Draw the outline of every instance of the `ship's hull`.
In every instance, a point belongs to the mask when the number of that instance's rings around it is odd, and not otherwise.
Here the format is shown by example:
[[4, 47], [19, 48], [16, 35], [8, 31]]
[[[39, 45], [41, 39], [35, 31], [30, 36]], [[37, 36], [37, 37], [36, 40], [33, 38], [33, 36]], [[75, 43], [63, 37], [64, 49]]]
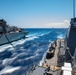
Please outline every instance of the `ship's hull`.
[[28, 32], [23, 33], [25, 32], [14, 32], [12, 33], [0, 34], [0, 46], [5, 44], [19, 40], [23, 38], [25, 38], [25, 37], [27, 33]]

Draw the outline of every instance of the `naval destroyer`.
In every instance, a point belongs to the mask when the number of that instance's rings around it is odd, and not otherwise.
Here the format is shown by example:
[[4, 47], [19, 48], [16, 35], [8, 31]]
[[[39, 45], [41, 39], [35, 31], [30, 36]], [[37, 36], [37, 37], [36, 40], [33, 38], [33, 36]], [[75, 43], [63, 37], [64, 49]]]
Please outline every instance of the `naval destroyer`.
[[57, 39], [52, 43], [49, 45], [49, 49], [45, 52], [45, 56], [43, 56], [44, 59], [40, 61], [38, 65], [34, 65], [29, 71], [28, 73], [27, 71], [27, 75], [76, 75], [76, 24], [75, 9], [75, 0], [73, 0], [73, 4], [74, 16], [71, 20], [70, 23], [70, 27], [68, 28], [68, 32], [65, 38], [63, 39]]
[[25, 38], [25, 36], [26, 36], [28, 32], [23, 29], [24, 28], [19, 28], [15, 26], [9, 26], [5, 20], [3, 19], [1, 19], [0, 22], [0, 46], [5, 44], [13, 42], [19, 40], [23, 38]]

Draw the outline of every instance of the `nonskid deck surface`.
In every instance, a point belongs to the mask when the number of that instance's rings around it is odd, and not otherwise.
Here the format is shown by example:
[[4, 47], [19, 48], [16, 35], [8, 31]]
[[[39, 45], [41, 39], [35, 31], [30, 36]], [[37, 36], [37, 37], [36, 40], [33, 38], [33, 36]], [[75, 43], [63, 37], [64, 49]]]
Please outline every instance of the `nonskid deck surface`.
[[48, 68], [47, 67], [46, 65], [48, 65], [46, 64], [50, 65], [50, 69], [54, 71], [54, 70], [61, 69], [58, 67], [57, 66], [58, 54], [59, 49], [60, 45], [60, 41], [62, 40], [59, 39], [56, 41], [57, 45], [55, 48], [54, 56], [50, 59], [45, 59], [46, 63], [44, 62], [43, 68], [44, 67]]
[[[45, 56], [44, 63], [43, 61], [42, 66], [37, 66], [34, 68], [35, 69], [31, 71], [27, 74], [30, 75], [47, 75], [45, 74], [46, 72], [46, 68], [47, 70], [48, 66], [50, 66], [50, 70], [46, 73], [48, 73], [48, 75], [60, 75], [61, 69], [62, 68], [57, 66], [58, 58], [58, 52], [59, 52], [61, 48], [60, 49], [61, 43], [64, 45], [64, 40], [58, 39], [56, 41], [57, 46], [55, 48], [55, 44], [54, 43], [55, 50], [54, 55], [51, 59], [47, 59]], [[47, 50], [47, 52], [48, 52], [48, 51]], [[46, 62], [45, 63], [45, 61], [46, 61]]]
[[[46, 70], [45, 72], [46, 68], [42, 67], [39, 67], [37, 66], [34, 71], [29, 72], [27, 75], [46, 75]], [[57, 75], [58, 74], [59, 75], [60, 71], [56, 71], [54, 72], [50, 70], [48, 73], [47, 71], [48, 75]]]

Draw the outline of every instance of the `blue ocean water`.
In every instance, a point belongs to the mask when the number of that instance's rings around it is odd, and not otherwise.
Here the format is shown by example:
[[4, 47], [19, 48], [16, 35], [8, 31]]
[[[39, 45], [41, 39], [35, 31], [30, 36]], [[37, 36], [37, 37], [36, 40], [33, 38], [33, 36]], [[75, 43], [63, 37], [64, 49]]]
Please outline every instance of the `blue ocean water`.
[[22, 39], [18, 41], [11, 43], [13, 44], [15, 48], [14, 48], [10, 45], [8, 44], [0, 47], [0, 75], [26, 75], [27, 71], [32, 68], [30, 67], [34, 65], [34, 64], [38, 64], [41, 59], [42, 59], [44, 54], [47, 50], [49, 46], [50, 43], [58, 38], [65, 38], [67, 31], [67, 29], [60, 29], [46, 28], [48, 29], [44, 28], [46, 29], [36, 28], [34, 28], [30, 29], [32, 28], [28, 28], [24, 30], [29, 32], [29, 33], [26, 37], [25, 39]]

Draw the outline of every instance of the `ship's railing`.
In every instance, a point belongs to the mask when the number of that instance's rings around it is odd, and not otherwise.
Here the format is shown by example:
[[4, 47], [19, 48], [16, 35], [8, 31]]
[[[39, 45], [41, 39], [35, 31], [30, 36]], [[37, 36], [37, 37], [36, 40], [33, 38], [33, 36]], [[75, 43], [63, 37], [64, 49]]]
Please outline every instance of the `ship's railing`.
[[75, 46], [75, 51], [73, 56], [72, 67], [72, 74], [75, 75], [76, 73], [76, 48]]
[[[72, 63], [72, 75], [75, 75], [76, 73], [76, 49], [75, 47], [75, 51], [73, 56], [69, 50], [69, 47], [65, 47], [65, 48], [70, 56], [71, 58], [71, 59], [67, 61]], [[62, 63], [64, 62], [58, 63], [61, 65], [62, 67]], [[64, 57], [65, 59], [65, 56]], [[61, 57], [61, 59], [62, 59], [62, 58]], [[64, 61], [65, 63], [65, 60]]]
[[65, 52], [66, 46], [63, 44], [65, 44], [65, 40], [63, 39], [61, 39], [59, 49], [57, 56], [58, 57], [57, 66], [61, 67], [62, 66], [63, 66], [65, 58]]

